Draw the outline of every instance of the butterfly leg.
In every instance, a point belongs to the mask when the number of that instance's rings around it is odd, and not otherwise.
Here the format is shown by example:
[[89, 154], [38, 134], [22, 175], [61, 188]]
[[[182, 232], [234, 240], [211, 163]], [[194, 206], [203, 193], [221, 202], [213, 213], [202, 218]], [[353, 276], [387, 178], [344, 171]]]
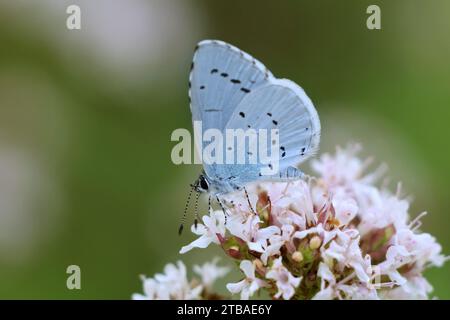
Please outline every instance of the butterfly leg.
[[208, 199], [208, 215], [211, 211], [211, 196], [209, 196]]
[[225, 220], [225, 225], [227, 222], [227, 216], [229, 215], [225, 209], [224, 205], [223, 204], [218, 196], [216, 196], [216, 199], [220, 206], [224, 214]]
[[243, 188], [245, 193], [245, 195], [249, 206], [249, 210], [250, 209], [252, 213], [256, 215], [256, 214], [255, 210], [254, 210], [252, 205], [250, 201], [248, 193], [245, 187]]

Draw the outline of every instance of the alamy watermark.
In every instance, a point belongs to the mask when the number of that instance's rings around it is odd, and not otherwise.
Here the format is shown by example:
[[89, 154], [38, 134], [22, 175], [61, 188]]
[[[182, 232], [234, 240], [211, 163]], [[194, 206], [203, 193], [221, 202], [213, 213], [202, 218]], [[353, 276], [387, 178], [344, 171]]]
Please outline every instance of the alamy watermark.
[[369, 5], [366, 10], [366, 13], [371, 15], [367, 18], [366, 23], [366, 25], [369, 30], [380, 30], [381, 28], [381, 10], [379, 6], [377, 5]]
[[69, 265], [66, 270], [66, 273], [69, 274], [66, 281], [66, 286], [69, 290], [73, 290], [75, 289], [80, 290], [81, 288], [81, 268], [77, 265]]
[[66, 18], [66, 26], [68, 30], [80, 30], [81, 28], [81, 8], [77, 5], [69, 5], [66, 10], [66, 13], [70, 15]]
[[252, 164], [261, 166], [260, 175], [273, 175], [279, 172], [280, 149], [279, 134], [279, 129], [225, 129], [224, 131], [214, 128], [209, 128], [203, 132], [202, 121], [194, 121], [194, 144], [200, 146], [201, 152], [195, 152], [192, 158], [192, 135], [188, 130], [183, 128], [175, 129], [171, 135], [171, 141], [179, 141], [173, 148], [171, 154], [171, 159], [174, 164], [205, 164], [209, 165], [218, 164], [226, 164], [230, 165], [239, 164]]

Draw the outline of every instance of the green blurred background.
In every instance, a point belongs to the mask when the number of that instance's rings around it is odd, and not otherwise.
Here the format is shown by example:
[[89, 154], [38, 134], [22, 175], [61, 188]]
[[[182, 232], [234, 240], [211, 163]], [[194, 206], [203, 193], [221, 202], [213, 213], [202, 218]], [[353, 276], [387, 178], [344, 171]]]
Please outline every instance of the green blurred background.
[[[405, 192], [413, 197], [412, 217], [425, 210], [430, 214], [423, 219], [423, 230], [432, 233], [443, 246], [444, 253], [450, 253], [450, 212], [449, 130], [450, 111], [450, 2], [446, 0], [420, 1], [405, 0], [389, 1], [275, 1], [59, 0], [0, 0], [0, 298], [118, 298], [128, 299], [133, 292], [141, 291], [140, 274], [152, 275], [179, 258], [179, 248], [194, 238], [188, 232], [179, 238], [177, 231], [189, 185], [201, 169], [197, 166], [174, 166], [170, 160], [170, 134], [176, 128], [192, 128], [187, 96], [187, 79], [194, 46], [200, 39], [215, 38], [229, 42], [250, 53], [265, 63], [276, 76], [292, 79], [303, 87], [314, 102], [323, 122], [321, 152], [334, 150], [335, 145], [361, 141], [365, 153], [390, 166], [391, 186], [403, 181]], [[443, 267], [426, 273], [439, 298], [450, 298], [450, 263]], [[66, 30], [66, 7], [74, 3], [81, 7], [82, 30]], [[82, 273], [82, 290], [66, 289], [66, 267], [71, 264], [80, 265]], [[222, 256], [217, 248], [189, 252], [182, 258], [188, 266], [209, 260], [212, 255]], [[366, 9], [371, 3], [381, 6], [382, 30], [368, 30]]]

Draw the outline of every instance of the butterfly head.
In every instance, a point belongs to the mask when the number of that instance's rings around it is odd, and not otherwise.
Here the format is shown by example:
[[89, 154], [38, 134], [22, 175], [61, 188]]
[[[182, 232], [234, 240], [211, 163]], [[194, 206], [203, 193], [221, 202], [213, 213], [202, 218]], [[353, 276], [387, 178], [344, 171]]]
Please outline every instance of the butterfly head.
[[206, 176], [202, 173], [196, 181], [192, 186], [193, 189], [198, 192], [209, 192], [209, 182]]

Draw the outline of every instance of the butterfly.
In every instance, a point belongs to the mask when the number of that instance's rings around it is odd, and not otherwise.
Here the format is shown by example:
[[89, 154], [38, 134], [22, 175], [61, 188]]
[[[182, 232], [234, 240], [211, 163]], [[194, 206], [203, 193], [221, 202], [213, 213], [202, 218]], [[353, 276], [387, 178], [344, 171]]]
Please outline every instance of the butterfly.
[[[272, 169], [273, 163], [214, 163], [207, 162], [203, 158], [203, 171], [192, 186], [186, 205], [185, 214], [193, 190], [197, 191], [197, 200], [200, 193], [205, 192], [216, 198], [225, 214], [224, 205], [221, 200], [222, 196], [231, 192], [244, 189], [248, 201], [249, 199], [245, 186], [249, 183], [257, 181], [287, 181], [301, 178], [304, 174], [296, 167], [315, 153], [319, 147], [321, 127], [319, 117], [313, 104], [302, 88], [292, 81], [285, 79], [278, 79], [260, 62], [247, 53], [225, 42], [217, 40], [203, 40], [197, 44], [191, 66], [189, 78], [189, 99], [193, 122], [200, 122], [203, 132], [213, 128], [224, 134], [227, 129], [260, 130], [275, 130], [277, 135], [278, 172], [271, 175], [261, 175], [261, 169], [267, 166]], [[247, 160], [251, 153], [248, 144], [239, 150], [236, 142], [224, 150], [233, 154], [244, 153]], [[201, 155], [207, 146], [205, 141], [197, 142], [197, 150]], [[179, 230], [181, 234], [183, 222]]]

